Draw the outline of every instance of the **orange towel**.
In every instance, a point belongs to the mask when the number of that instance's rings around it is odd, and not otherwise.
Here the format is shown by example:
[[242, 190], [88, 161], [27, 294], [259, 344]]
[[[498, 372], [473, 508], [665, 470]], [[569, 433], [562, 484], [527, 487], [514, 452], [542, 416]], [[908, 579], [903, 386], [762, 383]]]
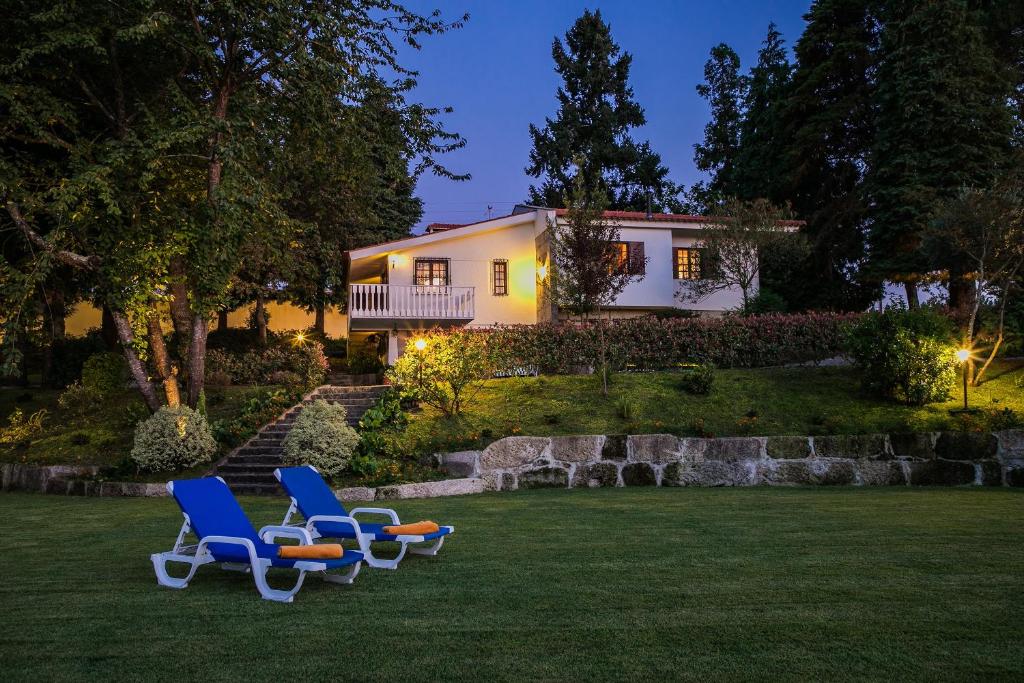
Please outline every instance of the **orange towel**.
[[423, 535], [439, 531], [439, 527], [434, 521], [419, 521], [421, 522], [399, 525], [385, 526], [381, 529], [385, 534], [396, 535]]
[[279, 546], [278, 552], [278, 556], [283, 559], [340, 559], [343, 555], [343, 547], [339, 544], [316, 544], [312, 545], [287, 545]]

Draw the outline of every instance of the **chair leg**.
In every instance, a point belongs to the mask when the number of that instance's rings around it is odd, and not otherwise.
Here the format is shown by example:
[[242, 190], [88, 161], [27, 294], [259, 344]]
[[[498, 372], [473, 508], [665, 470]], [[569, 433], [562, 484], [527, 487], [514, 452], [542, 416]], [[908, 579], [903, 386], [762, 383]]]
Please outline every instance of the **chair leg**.
[[361, 567], [361, 562], [355, 562], [347, 573], [343, 574], [331, 574], [326, 571], [322, 572], [324, 581], [341, 584], [352, 584], [359, 572]]
[[257, 563], [252, 566], [252, 574], [258, 590], [263, 598], [269, 600], [290, 603], [302, 586], [305, 576], [305, 570], [299, 570], [298, 578], [293, 588], [286, 590], [272, 589], [267, 582], [266, 577], [267, 572], [271, 566], [270, 560], [260, 559]]
[[[156, 553], [151, 556], [157, 580], [159, 585], [176, 589], [183, 589], [187, 587], [200, 565], [206, 563], [193, 556], [180, 555], [176, 553]], [[171, 577], [167, 571], [167, 565], [170, 561], [190, 564], [190, 569], [184, 578]]]
[[378, 569], [388, 569], [393, 570], [398, 568], [399, 564], [409, 548], [409, 543], [402, 542], [399, 554], [394, 559], [385, 559], [376, 557], [370, 552], [363, 553], [365, 560], [370, 567]]
[[414, 546], [409, 549], [409, 552], [417, 555], [434, 556], [436, 555], [443, 545], [446, 536], [440, 536], [433, 545], [425, 546]]

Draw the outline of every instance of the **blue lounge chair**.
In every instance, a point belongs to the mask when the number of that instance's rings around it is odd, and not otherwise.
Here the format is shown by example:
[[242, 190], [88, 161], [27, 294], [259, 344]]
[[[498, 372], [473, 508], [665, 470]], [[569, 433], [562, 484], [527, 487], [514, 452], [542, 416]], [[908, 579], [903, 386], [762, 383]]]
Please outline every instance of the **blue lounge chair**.
[[[282, 524], [289, 525], [296, 511], [305, 518], [305, 529], [315, 538], [355, 539], [369, 567], [395, 570], [407, 551], [416, 554], [434, 556], [440, 550], [446, 536], [454, 532], [454, 526], [441, 526], [438, 532], [422, 535], [395, 535], [384, 533], [383, 526], [401, 524], [395, 510], [379, 508], [356, 508], [348, 513], [315, 468], [308, 466], [278, 468], [273, 472], [292, 501]], [[370, 544], [375, 541], [399, 542], [401, 546], [399, 553], [393, 560], [376, 557], [371, 551]], [[387, 524], [359, 522], [354, 518], [361, 514], [387, 515], [391, 521]], [[428, 546], [411, 546], [431, 542]]]
[[[184, 514], [184, 521], [172, 551], [153, 554], [151, 558], [160, 585], [178, 589], [186, 588], [200, 565], [217, 562], [225, 569], [251, 573], [262, 598], [290, 603], [301, 587], [307, 570], [322, 572], [326, 581], [350, 584], [358, 573], [363, 556], [360, 552], [345, 550], [342, 557], [337, 559], [300, 560], [279, 559], [275, 539], [280, 537], [297, 539], [301, 545], [312, 545], [313, 541], [309, 532], [300, 527], [266, 526], [257, 533], [223, 479], [219, 477], [203, 478], [168, 482], [167, 487]], [[271, 589], [267, 583], [266, 574], [271, 567], [295, 569], [299, 571], [297, 582], [290, 590]], [[191, 565], [185, 578], [173, 578], [167, 572], [167, 562], [177, 562]], [[185, 537], [191, 530], [198, 539], [198, 545], [185, 545]], [[346, 574], [326, 574], [339, 568], [349, 568]]]

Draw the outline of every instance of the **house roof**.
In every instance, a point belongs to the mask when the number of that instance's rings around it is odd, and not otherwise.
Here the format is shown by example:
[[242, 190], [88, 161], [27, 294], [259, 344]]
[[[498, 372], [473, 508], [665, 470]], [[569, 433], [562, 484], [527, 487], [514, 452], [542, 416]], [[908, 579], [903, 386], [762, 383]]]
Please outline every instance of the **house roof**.
[[[655, 222], [690, 223], [705, 224], [723, 221], [723, 217], [717, 216], [682, 214], [654, 213], [649, 215], [645, 212], [609, 210], [602, 212], [602, 217], [611, 220], [619, 220]], [[779, 220], [778, 225], [797, 227], [804, 225], [805, 221], [795, 220]], [[568, 209], [558, 208], [554, 210], [556, 216], [564, 216], [568, 213]]]
[[431, 234], [437, 232], [441, 232], [461, 227], [469, 224], [441, 223], [435, 223], [437, 222], [426, 225], [425, 234]]

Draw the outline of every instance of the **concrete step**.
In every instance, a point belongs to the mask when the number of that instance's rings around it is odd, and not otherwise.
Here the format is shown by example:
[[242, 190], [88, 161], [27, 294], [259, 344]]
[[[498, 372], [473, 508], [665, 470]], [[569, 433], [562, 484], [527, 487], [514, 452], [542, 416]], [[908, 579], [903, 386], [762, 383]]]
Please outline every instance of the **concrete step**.
[[283, 453], [283, 449], [280, 445], [274, 446], [270, 446], [246, 445], [239, 449], [235, 454], [236, 455], [248, 457], [269, 456], [279, 457]]
[[270, 465], [276, 465], [282, 463], [282, 456], [278, 453], [273, 454], [269, 453], [246, 453], [240, 452], [231, 455], [222, 467], [235, 464]]
[[256, 475], [273, 477], [273, 473], [275, 469], [281, 466], [281, 462], [278, 458], [278, 462], [271, 462], [259, 463], [230, 461], [218, 468], [218, 473], [226, 477], [229, 475]]
[[267, 447], [280, 449], [282, 445], [281, 439], [265, 438], [261, 438], [258, 436], [247, 443], [247, 446], [263, 447]]
[[283, 494], [283, 490], [281, 489], [279, 484], [276, 482], [265, 484], [233, 484], [229, 482], [229, 487], [235, 495], [279, 495]]

